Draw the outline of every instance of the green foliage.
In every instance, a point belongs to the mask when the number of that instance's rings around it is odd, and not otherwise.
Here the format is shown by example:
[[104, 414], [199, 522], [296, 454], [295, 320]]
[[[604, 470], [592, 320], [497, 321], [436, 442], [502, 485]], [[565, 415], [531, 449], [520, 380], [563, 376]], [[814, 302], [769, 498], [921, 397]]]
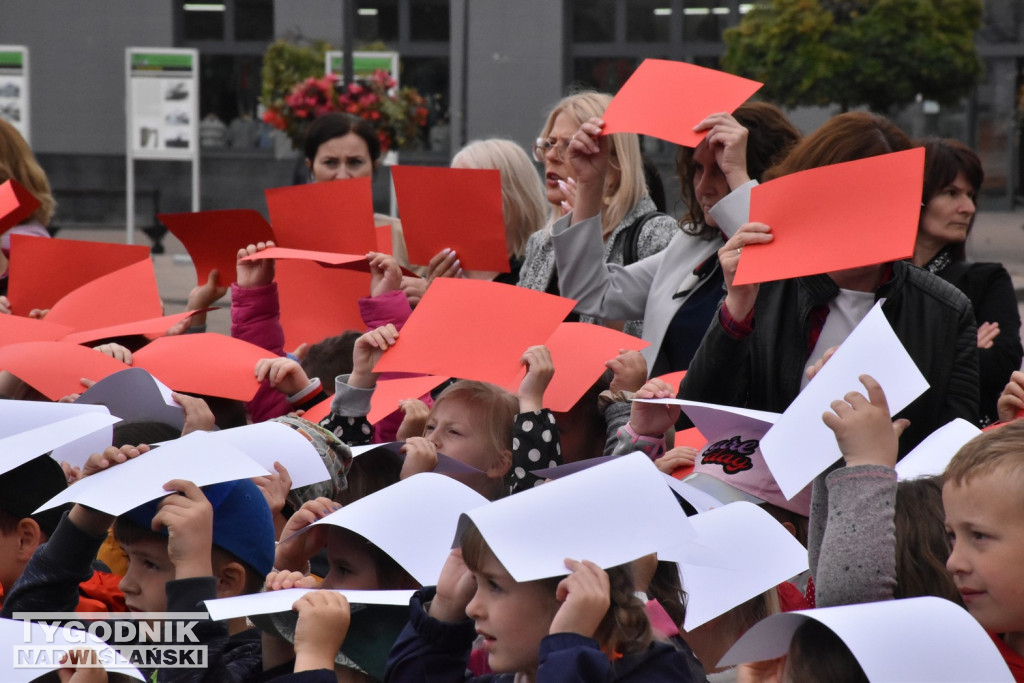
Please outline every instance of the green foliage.
[[754, 7], [737, 26], [724, 32], [727, 51], [721, 62], [726, 70], [766, 83], [760, 94], [785, 106], [839, 104], [845, 109], [862, 105], [884, 113], [913, 102], [917, 95], [949, 105], [969, 94], [981, 75], [982, 66], [974, 44], [974, 32], [981, 27], [982, 0], [770, 0]]
[[296, 84], [312, 77], [321, 77], [324, 72], [324, 52], [333, 49], [330, 44], [322, 40], [308, 41], [308, 45], [303, 45], [283, 39], [279, 39], [268, 47], [265, 53], [262, 71], [262, 92], [261, 103], [268, 109], [276, 105], [280, 106]]

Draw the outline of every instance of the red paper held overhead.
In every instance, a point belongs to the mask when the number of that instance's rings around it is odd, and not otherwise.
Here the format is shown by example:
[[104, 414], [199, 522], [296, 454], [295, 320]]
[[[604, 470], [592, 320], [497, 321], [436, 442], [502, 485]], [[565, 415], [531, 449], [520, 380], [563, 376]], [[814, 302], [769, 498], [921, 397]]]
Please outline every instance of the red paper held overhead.
[[41, 341], [6, 345], [0, 348], [0, 370], [7, 370], [54, 402], [69, 394], [82, 392], [86, 389], [79, 381], [83, 378], [98, 381], [129, 366], [107, 355], [86, 347], [63, 341]]
[[376, 249], [377, 240], [374, 225], [372, 191], [370, 178], [357, 178], [270, 189], [265, 191], [270, 220], [278, 247], [353, 254], [363, 254]]
[[158, 317], [162, 314], [163, 306], [159, 293], [153, 263], [150, 259], [145, 259], [91, 281], [68, 293], [53, 305], [46, 317], [49, 321], [70, 326], [78, 330], [86, 330], [113, 326]]
[[182, 243], [192, 259], [199, 284], [206, 284], [211, 270], [216, 269], [219, 275], [219, 286], [228, 286], [236, 281], [236, 253], [247, 245], [274, 240], [274, 232], [262, 215], [254, 210], [240, 209], [236, 210], [215, 210], [190, 213], [159, 214], [158, 218]]
[[186, 311], [181, 313], [140, 320], [135, 320], [125, 323], [104, 327], [73, 332], [61, 337], [62, 341], [83, 344], [100, 340], [132, 335], [159, 336], [166, 334], [169, 329], [186, 318], [193, 316], [202, 311]]
[[773, 242], [762, 245], [748, 245], [741, 255], [734, 282], [739, 285], [765, 282], [844, 270], [909, 258], [913, 253], [920, 216], [924, 162], [924, 148], [914, 149], [807, 170], [778, 178], [756, 187], [751, 192], [750, 221], [764, 223], [772, 228]]
[[349, 271], [338, 268], [325, 268], [315, 263], [296, 260], [283, 260], [276, 263], [276, 280], [279, 292], [281, 311], [280, 321], [284, 329], [287, 349], [294, 349], [301, 343], [313, 344], [351, 329], [365, 331], [366, 326], [362, 319], [358, 302], [360, 298], [368, 296], [370, 288], [370, 273]]
[[259, 387], [255, 377], [255, 367], [258, 360], [274, 356], [265, 349], [241, 340], [213, 333], [179, 335], [157, 339], [133, 354], [133, 366], [143, 368], [166, 385], [178, 392], [210, 395], [243, 401], [251, 401]]
[[0, 345], [7, 345], [25, 342], [38, 341], [56, 341], [73, 332], [72, 328], [49, 321], [13, 315], [0, 315]]
[[150, 249], [142, 245], [127, 245], [19, 235], [12, 235], [11, 246], [9, 297], [12, 305], [12, 312], [18, 315], [27, 315], [33, 309], [49, 309], [66, 294], [97, 278], [133, 264], [150, 259]]
[[[618, 356], [621, 349], [641, 350], [649, 346], [649, 342], [613, 329], [593, 324], [562, 322], [545, 343], [551, 355], [555, 373], [545, 392], [543, 402], [544, 407], [556, 412], [568, 412], [605, 371], [606, 362]], [[514, 381], [504, 385], [511, 393], [517, 393], [519, 383], [526, 372], [521, 372]]]
[[624, 132], [647, 135], [689, 147], [697, 147], [707, 132], [694, 133], [693, 128], [709, 115], [720, 112], [732, 112], [758, 90], [764, 84], [722, 72], [682, 62], [646, 58], [614, 97], [604, 114], [605, 134]]
[[398, 404], [402, 400], [410, 398], [420, 398], [434, 389], [449, 378], [445, 377], [429, 375], [424, 376], [399, 378], [379, 381], [371, 399], [371, 409], [367, 416], [367, 420], [374, 425], [392, 413], [399, 409]]
[[397, 344], [383, 354], [374, 371], [414, 372], [486, 381], [505, 386], [520, 373], [519, 359], [528, 347], [545, 343], [575, 304], [573, 300], [514, 286], [479, 280], [440, 278], [434, 281], [402, 329]]
[[9, 229], [26, 221], [36, 210], [40, 205], [40, 201], [23, 186], [15, 180], [10, 179], [0, 184], [0, 233], [5, 232]]
[[491, 169], [461, 169], [407, 166], [394, 166], [392, 173], [405, 242], [410, 262], [419, 265], [428, 265], [432, 257], [445, 248], [454, 249], [465, 270], [510, 272], [504, 224], [500, 171]]

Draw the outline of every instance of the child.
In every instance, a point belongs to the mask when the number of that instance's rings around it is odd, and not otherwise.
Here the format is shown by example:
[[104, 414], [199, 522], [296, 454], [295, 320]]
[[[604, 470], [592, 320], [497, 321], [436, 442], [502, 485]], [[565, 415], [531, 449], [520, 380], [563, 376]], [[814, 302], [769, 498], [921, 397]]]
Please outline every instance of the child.
[[437, 680], [461, 680], [475, 633], [481, 635], [489, 666], [498, 676], [468, 680], [529, 681], [544, 679], [630, 681], [692, 681], [685, 656], [666, 643], [655, 642], [642, 603], [634, 594], [633, 576], [627, 564], [605, 570], [590, 562], [567, 559], [568, 577], [516, 582], [497, 558], [475, 526], [469, 526], [462, 538], [462, 548], [452, 552], [435, 589], [424, 589], [413, 596], [410, 621], [392, 650], [385, 680], [398, 681], [428, 680], [427, 672]]
[[[416, 472], [433, 470], [438, 451], [487, 473], [494, 484], [483, 494], [491, 499], [535, 485], [537, 478], [531, 474], [531, 470], [561, 464], [561, 451], [553, 415], [542, 407], [543, 394], [554, 372], [549, 353], [543, 345], [528, 348], [520, 361], [528, 368], [520, 386], [518, 399], [507, 391], [486, 383], [462, 380], [445, 389], [437, 399], [428, 416], [422, 438], [409, 438], [405, 445], [406, 461], [401, 474], [403, 478]], [[398, 341], [399, 331], [389, 323], [365, 334], [354, 345], [352, 374], [339, 376], [330, 415], [320, 423], [351, 445], [369, 443], [372, 431], [365, 417], [378, 376], [372, 369], [381, 355]], [[504, 482], [511, 471], [510, 484]]]
[[953, 547], [946, 566], [953, 576], [967, 609], [992, 636], [1016, 680], [1024, 680], [1024, 589], [1020, 580], [1020, 570], [1024, 563], [1024, 510], [1021, 506], [1020, 493], [1024, 480], [1024, 421], [1017, 420], [1001, 428], [984, 433], [963, 446], [952, 460], [943, 476], [943, 502], [946, 518], [946, 529], [952, 539]]
[[68, 486], [62, 468], [49, 455], [42, 455], [0, 475], [0, 589], [6, 595], [24, 570], [35, 550], [52, 535], [65, 508], [57, 508], [38, 513], [34, 511]]
[[[73, 608], [78, 584], [91, 573], [90, 565], [112, 522], [115, 526], [115, 534], [127, 552], [130, 566], [120, 585], [130, 612], [202, 612], [202, 600], [258, 592], [273, 561], [273, 525], [268, 507], [257, 487], [246, 479], [202, 488], [186, 480], [171, 480], [164, 489], [176, 494], [142, 505], [117, 518], [77, 503], [62, 521], [48, 543], [37, 551], [4, 603], [3, 616], [22, 611], [67, 611]], [[189, 678], [216, 681], [246, 680], [261, 667], [258, 634], [241, 622], [201, 622], [192, 629], [200, 644], [208, 646], [208, 668], [191, 672]], [[149, 450], [145, 446], [112, 448], [91, 456], [83, 469], [86, 476], [136, 457]], [[177, 670], [153, 671], [153, 680], [163, 680]]]

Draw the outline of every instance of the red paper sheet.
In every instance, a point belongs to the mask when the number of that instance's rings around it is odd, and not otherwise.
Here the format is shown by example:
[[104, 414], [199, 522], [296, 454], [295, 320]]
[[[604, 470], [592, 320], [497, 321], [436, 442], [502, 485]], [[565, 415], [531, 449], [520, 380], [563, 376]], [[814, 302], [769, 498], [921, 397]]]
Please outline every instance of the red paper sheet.
[[[367, 418], [371, 424], [375, 424], [397, 410], [399, 401], [409, 398], [421, 398], [449, 378], [434, 376], [419, 376], [379, 381], [371, 399], [371, 408]], [[318, 403], [309, 409], [303, 414], [303, 418], [317, 423], [330, 414], [331, 396]]]
[[35, 341], [55, 341], [74, 331], [70, 327], [45, 320], [41, 320], [14, 315], [0, 315], [0, 345], [5, 345]]
[[181, 313], [142, 320], [136, 320], [106, 327], [67, 333], [69, 334], [60, 338], [64, 341], [79, 344], [84, 344], [98, 340], [131, 335], [161, 336], [166, 334], [167, 330], [182, 320], [198, 313], [200, 311], [186, 311]]
[[[248, 256], [242, 260], [247, 261], [267, 259], [311, 261], [325, 267], [365, 273], [370, 273], [369, 263], [365, 255], [343, 254], [329, 252], [273, 247]], [[404, 274], [410, 276], [417, 276], [410, 270], [400, 266]]]
[[302, 418], [318, 424], [323, 418], [330, 414], [330, 408], [333, 395], [328, 397], [315, 404], [304, 412]]
[[809, 170], [778, 178], [754, 188], [751, 193], [750, 220], [771, 226], [774, 239], [770, 244], [746, 246], [741, 256], [734, 281], [737, 285], [758, 283], [838, 271], [909, 258], [913, 253], [920, 216], [924, 161], [924, 148], [908, 150]]
[[140, 245], [128, 245], [17, 235], [12, 235], [11, 246], [9, 297], [14, 315], [26, 315], [33, 309], [49, 309], [65, 295], [90, 281], [130, 265], [150, 258], [150, 248]]
[[397, 410], [399, 401], [409, 398], [419, 398], [428, 393], [448, 379], [448, 377], [429, 375], [427, 376], [400, 378], [379, 381], [371, 399], [371, 408], [367, 418], [370, 424], [375, 424]]
[[360, 178], [269, 189], [265, 193], [271, 223], [278, 247], [355, 254], [364, 254], [375, 249], [377, 244], [374, 226], [371, 182], [369, 178]]
[[394, 254], [392, 229], [391, 225], [375, 225], [376, 243], [376, 251], [382, 253], [390, 255]]
[[258, 360], [274, 356], [265, 349], [241, 340], [215, 333], [179, 335], [157, 339], [133, 354], [133, 366], [143, 368], [173, 390], [184, 393], [209, 395], [244, 401], [251, 401], [259, 387], [255, 377], [255, 367]]
[[163, 306], [159, 293], [153, 263], [150, 259], [145, 259], [91, 281], [66, 294], [54, 304], [45, 318], [51, 322], [62, 324], [80, 330], [86, 330], [107, 327], [162, 316]]
[[286, 349], [292, 350], [302, 343], [312, 344], [350, 329], [365, 331], [366, 327], [359, 310], [358, 299], [369, 295], [370, 274], [331, 268], [324, 268], [315, 263], [289, 260], [284, 260], [276, 263], [276, 281], [278, 285], [281, 309], [281, 323], [285, 331]]
[[7, 370], [55, 402], [68, 394], [84, 392], [86, 388], [81, 384], [80, 379], [85, 378], [98, 381], [113, 373], [123, 370], [128, 366], [107, 355], [86, 347], [63, 341], [37, 341], [3, 346], [0, 350], [0, 370]]
[[401, 331], [398, 343], [383, 355], [375, 368], [377, 372], [412, 372], [486, 381], [502, 386], [508, 385], [520, 371], [519, 359], [528, 347], [545, 343], [575, 304], [573, 300], [527, 289], [493, 282], [464, 279], [440, 278], [433, 282]]
[[[555, 412], [568, 412], [605, 371], [605, 363], [619, 355], [620, 349], [640, 350], [649, 346], [649, 342], [610, 328], [584, 323], [562, 322], [545, 343], [551, 354], [555, 373], [545, 392], [543, 406]], [[525, 373], [525, 367], [513, 381], [504, 386], [512, 393], [517, 393], [520, 382]]]
[[690, 147], [696, 147], [707, 132], [694, 133], [693, 128], [709, 115], [720, 112], [732, 112], [758, 90], [764, 84], [726, 73], [688, 63], [646, 58], [616, 94], [603, 116], [606, 134], [625, 132], [647, 135]]
[[21, 224], [33, 214], [40, 205], [38, 199], [16, 180], [10, 179], [0, 184], [0, 233], [5, 232], [12, 227]]
[[236, 281], [236, 258], [238, 250], [249, 245], [274, 239], [274, 232], [260, 213], [254, 210], [241, 209], [237, 210], [215, 210], [191, 213], [159, 214], [158, 218], [182, 243], [190, 255], [196, 271], [198, 284], [206, 284], [211, 269], [218, 269], [220, 286], [228, 286]]
[[680, 384], [687, 371], [685, 370], [665, 374], [658, 377], [658, 378], [666, 382], [672, 387], [673, 391], [678, 392]]
[[492, 169], [461, 169], [409, 166], [393, 166], [392, 173], [407, 251], [411, 263], [426, 266], [432, 257], [445, 248], [455, 249], [464, 270], [509, 272], [509, 267], [503, 215], [500, 172]]

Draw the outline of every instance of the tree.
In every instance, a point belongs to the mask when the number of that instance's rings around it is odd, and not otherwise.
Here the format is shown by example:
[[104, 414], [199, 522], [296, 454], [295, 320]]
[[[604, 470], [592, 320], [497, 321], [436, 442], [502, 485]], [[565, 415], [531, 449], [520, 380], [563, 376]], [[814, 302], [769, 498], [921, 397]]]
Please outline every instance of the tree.
[[982, 65], [974, 44], [974, 34], [981, 26], [982, 0], [768, 0], [749, 11], [738, 26], [724, 32], [727, 51], [721, 62], [725, 70], [764, 82], [762, 93], [766, 98], [786, 106], [839, 104], [845, 109], [862, 105], [883, 113], [911, 103], [919, 95], [943, 104], [954, 104], [971, 92], [981, 75]]

